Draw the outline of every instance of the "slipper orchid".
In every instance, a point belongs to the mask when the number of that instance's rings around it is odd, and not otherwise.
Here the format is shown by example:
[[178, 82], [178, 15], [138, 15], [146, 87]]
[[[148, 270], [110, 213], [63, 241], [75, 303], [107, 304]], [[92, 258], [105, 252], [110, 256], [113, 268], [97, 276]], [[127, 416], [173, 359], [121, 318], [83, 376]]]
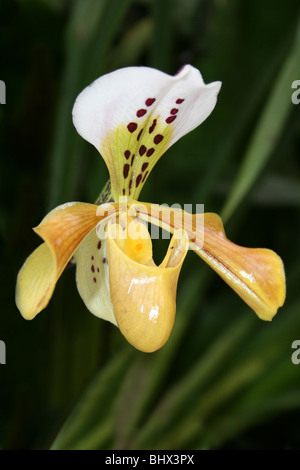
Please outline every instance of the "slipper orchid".
[[[76, 278], [78, 290], [86, 306], [93, 314], [118, 326], [121, 332], [130, 343], [141, 351], [152, 352], [163, 346], [169, 338], [175, 320], [177, 280], [188, 249], [192, 249], [218, 273], [263, 320], [271, 320], [285, 299], [285, 275], [281, 259], [272, 250], [247, 248], [235, 245], [226, 238], [222, 222], [218, 215], [210, 213], [193, 215], [187, 212], [153, 204], [136, 202], [141, 190], [153, 167], [166, 150], [180, 138], [203, 122], [214, 109], [221, 82], [204, 84], [200, 71], [186, 64], [176, 76], [170, 76], [152, 68], [130, 67], [118, 70], [97, 79], [77, 97], [73, 110], [73, 122], [80, 135], [95, 146], [106, 162], [110, 179], [96, 204], [73, 202], [62, 205], [51, 211], [34, 230], [44, 241], [25, 262], [18, 275], [16, 291], [16, 303], [24, 318], [31, 319], [47, 306], [59, 277], [70, 259], [74, 257], [76, 264]], [[167, 253], [159, 267], [153, 262], [151, 238], [146, 226], [148, 222], [166, 229], [173, 234]]]

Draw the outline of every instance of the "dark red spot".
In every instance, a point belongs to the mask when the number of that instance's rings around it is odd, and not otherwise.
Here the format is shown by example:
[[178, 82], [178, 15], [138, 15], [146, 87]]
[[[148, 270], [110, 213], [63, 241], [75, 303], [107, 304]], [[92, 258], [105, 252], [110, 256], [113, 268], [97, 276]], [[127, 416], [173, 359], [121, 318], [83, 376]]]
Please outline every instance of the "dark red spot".
[[184, 100], [184, 99], [177, 99], [176, 102], [176, 104], [180, 104], [185, 101]]
[[154, 130], [156, 126], [157, 122], [157, 121], [158, 120], [154, 119], [152, 124], [149, 129], [149, 134], [151, 134]]
[[127, 178], [129, 171], [130, 167], [129, 164], [125, 163], [127, 164], [124, 164], [123, 169], [123, 175], [125, 179]]
[[100, 240], [97, 245], [97, 248], [100, 249], [101, 249], [101, 240]]
[[154, 138], [153, 140], [156, 145], [160, 143], [163, 139], [164, 138], [161, 134], [157, 134]]
[[131, 190], [132, 185], [133, 181], [132, 177], [129, 183], [129, 190]]
[[143, 145], [139, 148], [139, 152], [140, 156], [144, 155], [147, 150], [147, 148]]
[[91, 267], [91, 271], [94, 272], [95, 272], [95, 268], [93, 264]]
[[130, 158], [131, 152], [128, 150], [127, 149], [124, 153], [125, 158], [128, 160]]
[[107, 261], [105, 257], [104, 257], [102, 261], [103, 261], [103, 263], [104, 265]]
[[173, 122], [176, 118], [178, 116], [174, 115], [176, 116], [170, 116], [166, 119], [166, 123], [169, 124]]
[[172, 108], [170, 112], [171, 115], [173, 115], [177, 114], [179, 110], [177, 109], [179, 108]]
[[133, 164], [135, 155], [132, 155], [131, 163], [131, 167]]
[[92, 255], [91, 260], [94, 260], [94, 256], [93, 257]]
[[155, 149], [153, 148], [151, 148], [147, 151], [146, 156], [149, 157], [154, 153]]
[[142, 128], [137, 137], [137, 141], [139, 141], [140, 138], [143, 131], [143, 130]]
[[142, 178], [142, 183], [143, 183], [147, 176], [149, 172], [148, 170], [144, 175], [143, 180]]
[[123, 195], [125, 195], [125, 189], [122, 190]]
[[143, 175], [141, 174], [139, 174], [136, 179], [136, 187], [138, 187], [138, 185], [139, 185]]
[[141, 169], [143, 173], [144, 172], [148, 166], [149, 164], [150, 163], [146, 162], [144, 163], [143, 164]]
[[145, 102], [146, 106], [148, 106], [148, 107], [152, 105], [156, 100], [155, 98], [147, 98]]
[[97, 281], [95, 277], [93, 279], [94, 283], [98, 282]]
[[100, 271], [100, 269], [98, 267], [97, 270], [98, 274]]
[[138, 116], [136, 117], [141, 117], [145, 115], [147, 112], [147, 110], [143, 109], [139, 109], [136, 114]]
[[132, 122], [130, 122], [127, 126], [127, 127], [129, 131], [130, 132], [132, 133], [137, 129], [138, 125], [136, 123]]

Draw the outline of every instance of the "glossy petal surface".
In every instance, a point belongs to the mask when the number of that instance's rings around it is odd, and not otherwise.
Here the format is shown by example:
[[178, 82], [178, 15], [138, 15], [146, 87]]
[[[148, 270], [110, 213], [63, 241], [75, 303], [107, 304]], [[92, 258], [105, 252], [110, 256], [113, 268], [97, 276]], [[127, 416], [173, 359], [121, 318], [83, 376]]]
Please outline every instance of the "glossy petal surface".
[[116, 320], [120, 330], [131, 345], [144, 352], [152, 352], [162, 347], [169, 338], [175, 320], [177, 283], [181, 267], [188, 249], [188, 239], [185, 234], [179, 239], [172, 238], [169, 248], [164, 261], [161, 266], [139, 263], [130, 258], [118, 245], [117, 241], [110, 237], [107, 240], [107, 249], [109, 265], [110, 292]]
[[131, 206], [132, 214], [138, 212], [139, 216], [172, 232], [180, 227], [185, 229], [190, 239], [190, 247], [219, 274], [222, 278], [257, 314], [262, 320], [271, 320], [278, 310], [284, 303], [286, 290], [284, 268], [281, 258], [272, 250], [261, 248], [249, 248], [238, 246], [227, 239], [221, 219], [218, 215], [211, 213], [193, 215], [178, 209], [172, 209], [162, 206], [150, 204], [136, 203]]
[[46, 243], [42, 243], [26, 260], [18, 275], [16, 290], [16, 304], [23, 317], [28, 320], [33, 319], [40, 311], [46, 307], [52, 295], [56, 282], [56, 277], [55, 260], [50, 249]]
[[42, 237], [45, 242], [33, 252], [25, 262], [18, 275], [16, 290], [16, 303], [22, 315], [27, 319], [32, 319], [47, 305], [51, 297], [57, 281], [65, 267], [82, 241], [94, 227], [98, 224], [101, 219], [96, 214], [97, 206], [91, 204], [79, 203], [75, 202], [62, 205], [53, 210], [44, 218], [39, 226], [34, 229], [36, 233]]

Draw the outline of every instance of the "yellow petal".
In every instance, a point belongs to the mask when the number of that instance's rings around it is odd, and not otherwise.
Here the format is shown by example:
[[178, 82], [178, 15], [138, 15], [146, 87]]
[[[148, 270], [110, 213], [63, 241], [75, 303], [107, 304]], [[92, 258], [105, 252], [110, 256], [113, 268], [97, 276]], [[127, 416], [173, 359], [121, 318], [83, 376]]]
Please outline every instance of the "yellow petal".
[[140, 264], [152, 264], [152, 242], [151, 237], [145, 225], [135, 219], [126, 216], [126, 220], [122, 219], [122, 227], [118, 224], [111, 226], [110, 230], [111, 236], [114, 229], [113, 238], [116, 242], [119, 248], [131, 259]]
[[256, 313], [263, 320], [270, 321], [277, 312], [278, 308], [282, 306], [285, 300], [286, 291], [284, 267], [281, 258], [273, 251], [269, 249], [259, 248], [248, 248], [236, 245], [227, 239], [224, 230], [220, 217], [215, 214], [207, 213], [204, 218], [205, 233], [203, 247], [196, 246], [194, 251], [210, 265], [240, 296]]
[[55, 276], [55, 261], [51, 251], [46, 243], [42, 243], [27, 259], [24, 264], [18, 275], [16, 290], [16, 304], [22, 315], [25, 319], [30, 320], [47, 305], [52, 295], [56, 283]]
[[96, 213], [98, 206], [82, 203], [69, 203], [58, 207], [50, 212], [43, 220], [39, 226], [34, 229], [36, 233], [42, 237], [45, 242], [33, 252], [25, 262], [18, 275], [16, 290], [16, 304], [24, 318], [31, 319], [35, 317], [40, 311], [46, 307], [50, 299], [58, 279], [66, 265], [86, 235], [108, 214], [103, 212], [103, 216], [97, 216]]
[[107, 246], [109, 269], [109, 276], [111, 299], [113, 304], [115, 317], [120, 330], [129, 343], [143, 352], [152, 352], [162, 347], [169, 338], [174, 323], [176, 308], [176, 292], [179, 273], [188, 248], [188, 238], [186, 234], [179, 240], [172, 238], [166, 257], [167, 261], [162, 263], [162, 266], [151, 266], [138, 263], [130, 258], [121, 250], [116, 242], [112, 237], [113, 227], [111, 226], [108, 233]]
[[179, 228], [184, 228], [189, 236], [191, 248], [217, 272], [222, 278], [256, 313], [262, 320], [271, 320], [279, 308], [283, 305], [286, 293], [284, 268], [281, 258], [272, 250], [260, 248], [246, 248], [237, 245], [228, 240], [225, 234], [222, 222], [219, 216], [212, 213], [192, 215], [179, 209], [173, 209], [157, 205], [141, 203], [132, 203], [130, 210], [132, 215], [138, 211], [140, 217], [150, 221], [167, 229], [172, 232]]
[[67, 203], [51, 211], [34, 230], [48, 245], [53, 253], [56, 263], [57, 275], [59, 276], [75, 251], [84, 238], [101, 220], [96, 213], [98, 206], [93, 204], [81, 203]]

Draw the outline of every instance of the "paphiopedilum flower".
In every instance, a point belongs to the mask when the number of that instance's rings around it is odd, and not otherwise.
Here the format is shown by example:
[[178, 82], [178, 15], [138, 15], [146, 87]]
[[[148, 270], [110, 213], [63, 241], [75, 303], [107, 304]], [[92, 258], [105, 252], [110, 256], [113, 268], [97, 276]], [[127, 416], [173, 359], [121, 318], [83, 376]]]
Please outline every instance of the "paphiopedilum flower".
[[[52, 210], [34, 230], [44, 241], [26, 260], [18, 275], [15, 301], [24, 318], [31, 319], [47, 306], [59, 277], [71, 258], [75, 259], [78, 291], [90, 312], [118, 326], [125, 337], [134, 347], [146, 352], [152, 352], [162, 347], [169, 338], [175, 319], [177, 282], [182, 264], [190, 248], [212, 267], [263, 320], [271, 320], [285, 299], [285, 277], [282, 261], [276, 253], [267, 249], [241, 247], [227, 240], [220, 216], [212, 213], [194, 214], [154, 204], [136, 202], [141, 190], [153, 167], [166, 150], [181, 137], [203, 122], [214, 109], [221, 82], [204, 84], [200, 72], [188, 64], [174, 77], [154, 69], [143, 67], [131, 67], [118, 70], [97, 79], [77, 97], [73, 110], [73, 122], [80, 135], [95, 146], [106, 162], [110, 179], [96, 204], [74, 202], [65, 204]], [[173, 234], [166, 256], [159, 266], [155, 265], [152, 255], [152, 244], [146, 222], [165, 228]]]

